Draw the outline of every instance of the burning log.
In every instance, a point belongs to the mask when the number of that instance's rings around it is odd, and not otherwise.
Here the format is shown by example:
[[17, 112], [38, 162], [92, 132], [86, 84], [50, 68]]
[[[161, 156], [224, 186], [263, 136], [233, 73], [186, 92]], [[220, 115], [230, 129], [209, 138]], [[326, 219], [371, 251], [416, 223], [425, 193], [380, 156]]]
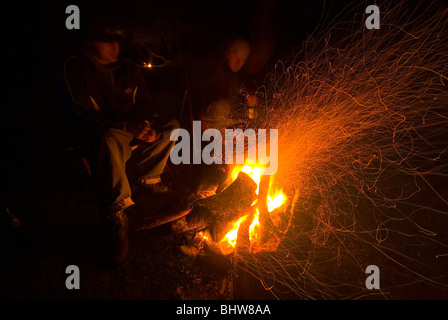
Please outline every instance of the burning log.
[[241, 224], [238, 229], [237, 237], [238, 241], [236, 242], [235, 249], [236, 256], [239, 256], [241, 254], [249, 253], [251, 248], [251, 244], [249, 231], [250, 225], [252, 222], [255, 214], [256, 208], [252, 207], [249, 214], [247, 219], [244, 220]]
[[186, 216], [186, 220], [188, 225], [188, 229], [203, 229], [210, 227], [211, 236], [214, 241], [219, 241], [230, 228], [230, 224], [237, 219], [245, 215], [247, 210], [251, 205], [257, 196], [255, 192], [257, 185], [247, 174], [241, 173], [238, 178], [220, 193], [204, 199], [196, 200], [191, 203], [182, 203], [171, 210], [161, 214], [144, 218], [142, 223], [138, 230], [144, 230], [156, 227], [179, 219]]
[[[237, 222], [234, 221], [229, 224], [227, 224], [227, 228], [232, 229], [218, 242], [214, 242], [213, 238], [208, 230], [206, 230], [205, 234], [205, 244], [204, 248], [210, 253], [218, 255], [227, 255], [232, 253], [236, 250], [241, 250], [249, 252], [251, 244], [249, 234], [249, 226], [254, 216], [256, 209], [254, 206], [252, 206], [244, 212]], [[242, 248], [244, 249], [237, 249]]]
[[233, 222], [247, 214], [247, 211], [251, 206], [257, 197], [256, 193], [257, 185], [246, 173], [240, 173], [235, 181], [220, 193], [205, 199], [198, 201], [186, 218], [188, 224], [190, 228], [195, 228], [200, 229], [208, 226], [213, 241], [217, 242], [221, 240], [224, 236], [232, 227]]

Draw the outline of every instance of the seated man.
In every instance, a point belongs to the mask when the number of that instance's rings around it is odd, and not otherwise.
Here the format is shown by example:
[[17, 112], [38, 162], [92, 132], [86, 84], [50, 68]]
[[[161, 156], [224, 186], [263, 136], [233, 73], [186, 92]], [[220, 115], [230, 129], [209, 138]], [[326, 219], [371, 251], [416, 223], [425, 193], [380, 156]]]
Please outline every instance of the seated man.
[[230, 127], [239, 122], [231, 117], [244, 118], [244, 108], [249, 106], [253, 107], [256, 102], [256, 97], [253, 93], [249, 95], [245, 77], [240, 74], [241, 69], [243, 68], [250, 54], [250, 46], [247, 40], [238, 37], [230, 39], [224, 42], [220, 51], [220, 59], [216, 67], [210, 75], [210, 79], [206, 79], [205, 89], [200, 90], [201, 94], [199, 105], [203, 112], [201, 116], [201, 120], [204, 124], [204, 128], [210, 128], [224, 129]]
[[[176, 120], [165, 121], [155, 116], [150, 103], [150, 96], [139, 68], [136, 64], [128, 60], [120, 58], [120, 41], [123, 34], [120, 29], [105, 27], [88, 33], [82, 43], [82, 56], [67, 59], [65, 73], [68, 87], [81, 121], [81, 144], [91, 159], [91, 168], [99, 200], [101, 215], [106, 219], [112, 242], [112, 256], [117, 264], [125, 262], [129, 255], [128, 226], [129, 222], [125, 210], [134, 204], [131, 198], [131, 182], [140, 185], [156, 196], [169, 190], [162, 182], [160, 177], [163, 171], [174, 143], [170, 139], [170, 132], [180, 126]], [[139, 145], [134, 149], [132, 145]]]

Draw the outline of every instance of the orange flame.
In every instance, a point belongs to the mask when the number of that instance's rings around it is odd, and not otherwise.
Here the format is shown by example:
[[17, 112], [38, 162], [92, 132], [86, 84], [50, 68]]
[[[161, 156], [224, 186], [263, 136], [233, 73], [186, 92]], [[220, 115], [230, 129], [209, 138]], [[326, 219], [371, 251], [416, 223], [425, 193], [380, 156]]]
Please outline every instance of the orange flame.
[[247, 214], [237, 221], [234, 225], [233, 229], [228, 232], [219, 243], [222, 252], [223, 251], [224, 252], [235, 247], [237, 240], [238, 231], [241, 223], [247, 218]]
[[284, 193], [283, 193], [281, 189], [280, 191], [275, 193], [272, 197], [270, 196], [267, 197], [267, 202], [268, 212], [272, 212], [275, 209], [283, 205], [286, 201], [286, 197]]
[[258, 238], [258, 231], [260, 227], [259, 216], [259, 212], [257, 207], [256, 211], [256, 215], [255, 213], [254, 218], [250, 226], [249, 227], [249, 238], [251, 243], [255, 242]]

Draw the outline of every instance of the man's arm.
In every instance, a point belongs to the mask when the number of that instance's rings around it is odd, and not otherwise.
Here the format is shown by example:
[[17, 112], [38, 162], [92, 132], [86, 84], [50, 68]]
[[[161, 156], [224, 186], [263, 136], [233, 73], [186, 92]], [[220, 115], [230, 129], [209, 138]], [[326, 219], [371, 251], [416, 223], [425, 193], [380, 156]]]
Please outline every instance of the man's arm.
[[137, 78], [137, 82], [135, 98], [135, 102], [134, 109], [129, 118], [130, 119], [141, 121], [142, 120], [146, 120], [153, 124], [154, 117], [158, 117], [154, 111], [153, 106], [153, 99], [147, 87], [146, 83], [140, 70], [136, 70], [135, 78]]
[[157, 134], [152, 125], [156, 117], [156, 115], [152, 107], [152, 98], [140, 71], [137, 66], [134, 71], [137, 81], [137, 85], [135, 89], [134, 102], [134, 109], [128, 117], [125, 130], [130, 132], [138, 139], [147, 142], [154, 142], [157, 138]]

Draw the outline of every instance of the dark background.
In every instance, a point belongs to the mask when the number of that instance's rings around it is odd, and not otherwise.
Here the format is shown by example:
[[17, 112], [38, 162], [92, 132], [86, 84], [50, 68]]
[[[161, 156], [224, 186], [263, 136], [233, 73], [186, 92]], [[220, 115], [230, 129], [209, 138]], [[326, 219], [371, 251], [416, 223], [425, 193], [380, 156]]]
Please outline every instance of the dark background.
[[[149, 87], [156, 96], [169, 89], [174, 100], [167, 102], [166, 106], [172, 114], [178, 115], [186, 83], [185, 72], [189, 58], [209, 57], [215, 54], [223, 40], [232, 36], [244, 36], [254, 44], [265, 44], [263, 48], [255, 50], [243, 71], [262, 82], [264, 75], [272, 69], [278, 60], [287, 61], [295, 57], [300, 51], [304, 40], [316, 29], [323, 28], [333, 20], [343, 19], [345, 15], [352, 19], [350, 13], [355, 7], [353, 1], [280, 1], [274, 0], [252, 1], [172, 1], [140, 0], [116, 1], [46, 1], [23, 4], [7, 4], [4, 12], [11, 18], [5, 22], [3, 48], [6, 57], [3, 61], [4, 65], [5, 94], [3, 107], [5, 111], [3, 130], [7, 131], [11, 148], [21, 144], [20, 152], [24, 145], [47, 148], [63, 147], [67, 138], [67, 97], [63, 87], [63, 62], [70, 56], [77, 53], [78, 41], [87, 22], [107, 20], [119, 23], [125, 29], [125, 40], [123, 44], [123, 55], [141, 64], [150, 60], [160, 64], [162, 60], [149, 56], [148, 49], [174, 62], [167, 68], [155, 68], [144, 72]], [[65, 21], [68, 16], [65, 12], [66, 6], [76, 4], [80, 8], [81, 30], [66, 30]]]
[[[247, 280], [250, 285], [246, 294], [229, 292], [229, 286], [220, 294], [224, 279], [229, 281], [228, 265], [220, 261], [191, 261], [175, 253], [168, 226], [138, 235], [138, 253], [133, 263], [126, 269], [104, 271], [93, 262], [98, 249], [95, 243], [95, 223], [84, 216], [91, 211], [88, 176], [81, 164], [64, 151], [71, 146], [70, 115], [67, 109], [67, 98], [61, 86], [61, 72], [64, 60], [76, 52], [85, 19], [111, 17], [122, 24], [127, 32], [123, 54], [138, 64], [155, 57], [146, 56], [148, 48], [174, 62], [168, 67], [143, 71], [153, 94], [164, 103], [165, 111], [178, 116], [185, 87], [185, 64], [189, 57], [206, 57], [214, 54], [222, 40], [230, 36], [243, 35], [257, 43], [268, 43], [267, 49], [252, 58], [250, 65], [256, 66], [257, 58], [266, 63], [261, 67], [244, 71], [259, 79], [272, 69], [278, 60], [286, 61], [300, 55], [303, 42], [309, 35], [335, 21], [352, 20], [355, 9], [367, 7], [364, 1], [186, 1], [52, 1], [9, 4], [4, 7], [3, 14], [9, 17], [3, 28], [2, 50], [5, 55], [3, 65], [1, 134], [3, 138], [1, 194], [0, 299], [226, 299], [238, 297], [273, 298], [257, 281]], [[72, 292], [66, 290], [64, 269], [69, 264], [79, 264], [83, 275], [83, 290]], [[81, 30], [66, 30], [65, 25], [65, 8], [72, 4], [78, 5], [81, 15]], [[179, 166], [173, 174], [177, 184], [188, 185], [196, 173]], [[10, 228], [3, 212], [6, 206], [22, 220], [22, 228], [14, 231]], [[406, 287], [396, 289], [397, 297], [422, 298], [422, 291], [409, 292]], [[446, 290], [426, 288], [427, 298], [446, 298]], [[434, 224], [441, 225], [447, 221], [441, 218]], [[365, 279], [365, 274], [355, 274], [360, 279]], [[441, 273], [440, 281], [444, 281], [445, 274]], [[422, 201], [431, 202], [422, 195]], [[439, 264], [435, 272], [441, 271]]]

